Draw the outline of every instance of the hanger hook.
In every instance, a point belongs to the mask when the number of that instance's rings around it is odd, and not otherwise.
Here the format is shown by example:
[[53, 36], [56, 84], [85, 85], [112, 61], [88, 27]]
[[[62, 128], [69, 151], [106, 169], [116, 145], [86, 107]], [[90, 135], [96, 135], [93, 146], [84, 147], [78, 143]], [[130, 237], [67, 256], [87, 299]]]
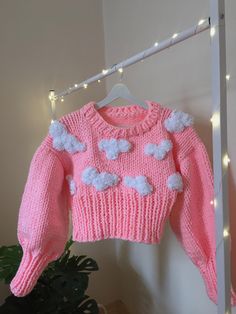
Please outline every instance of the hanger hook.
[[120, 82], [124, 81], [123, 80], [123, 72], [120, 73], [119, 71], [120, 77]]
[[115, 71], [118, 71], [119, 77], [119, 78], [120, 83], [123, 79], [123, 73], [124, 75], [123, 71], [124, 73], [123, 68], [121, 63], [121, 65], [118, 69], [117, 64], [118, 63], [114, 64], [110, 67], [113, 68], [115, 67]]

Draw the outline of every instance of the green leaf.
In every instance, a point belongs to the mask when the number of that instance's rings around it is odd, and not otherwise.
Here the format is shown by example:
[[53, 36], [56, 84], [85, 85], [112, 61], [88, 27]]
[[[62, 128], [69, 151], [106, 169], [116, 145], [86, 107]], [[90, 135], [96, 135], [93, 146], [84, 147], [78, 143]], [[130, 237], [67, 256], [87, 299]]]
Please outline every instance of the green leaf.
[[[34, 288], [29, 294], [24, 297], [19, 298], [12, 295], [6, 298], [5, 303], [0, 306], [0, 314], [79, 314], [77, 313], [85, 314], [89, 313], [94, 314], [98, 314], [97, 302], [84, 294], [88, 287], [89, 275], [91, 271], [98, 270], [97, 263], [91, 258], [89, 258], [85, 255], [78, 256], [74, 255], [70, 255], [70, 248], [74, 241], [71, 238], [67, 243], [64, 251], [60, 258], [48, 264], [48, 265], [39, 278]], [[22, 256], [22, 249], [20, 245], [14, 245], [9, 247], [5, 246], [0, 247], [0, 279], [9, 284], [18, 269]]]
[[5, 303], [0, 307], [0, 313], [3, 314], [26, 314], [31, 314], [33, 313], [32, 308], [30, 301], [30, 299], [26, 297], [24, 298], [20, 298], [13, 296], [15, 295], [10, 295], [5, 299]]
[[96, 261], [91, 258], [86, 258], [85, 260], [80, 263], [78, 267], [78, 271], [89, 271], [89, 272], [93, 271], [97, 271], [99, 269], [97, 264]]
[[81, 303], [78, 308], [78, 313], [85, 314], [99, 314], [99, 310], [97, 304], [95, 300], [89, 298], [89, 296], [85, 295], [82, 300]]
[[65, 247], [65, 251], [68, 251], [70, 247], [71, 247], [74, 242], [72, 239], [72, 235], [69, 240], [67, 242]]
[[0, 247], [0, 281], [4, 281], [6, 283], [4, 284], [9, 284], [16, 273], [20, 263], [23, 253], [20, 245], [14, 245], [10, 246], [4, 246]]

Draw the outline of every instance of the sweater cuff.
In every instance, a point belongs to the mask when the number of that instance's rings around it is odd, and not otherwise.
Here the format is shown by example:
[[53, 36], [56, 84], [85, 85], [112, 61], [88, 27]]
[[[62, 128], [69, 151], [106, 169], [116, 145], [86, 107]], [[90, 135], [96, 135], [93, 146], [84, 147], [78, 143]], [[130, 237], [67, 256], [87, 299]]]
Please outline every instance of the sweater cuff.
[[[218, 304], [217, 299], [217, 282], [216, 265], [215, 260], [212, 258], [211, 257], [207, 265], [206, 266], [201, 268], [202, 277], [203, 277], [205, 284], [208, 296], [216, 305]], [[233, 288], [232, 283], [231, 285], [231, 306], [236, 306], [236, 293]]]
[[44, 270], [50, 262], [53, 257], [46, 254], [39, 254], [35, 255], [29, 250], [25, 250], [22, 259], [16, 274], [12, 280], [10, 284], [10, 289], [13, 294], [18, 297], [23, 297], [30, 293], [33, 289], [36, 284], [38, 279]]

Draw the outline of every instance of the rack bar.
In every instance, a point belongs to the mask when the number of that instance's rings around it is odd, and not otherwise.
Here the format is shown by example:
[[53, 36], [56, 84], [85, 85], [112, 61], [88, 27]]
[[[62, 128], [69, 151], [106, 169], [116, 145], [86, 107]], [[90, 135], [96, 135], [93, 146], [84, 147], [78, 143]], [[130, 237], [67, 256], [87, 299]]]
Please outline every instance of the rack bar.
[[217, 277], [217, 287], [218, 293], [217, 314], [231, 314], [231, 282], [230, 259], [229, 211], [228, 200], [228, 166], [227, 143], [227, 101], [226, 78], [226, 54], [225, 31], [225, 0], [211, 0], [210, 4], [211, 22], [211, 49], [212, 71], [212, 85], [213, 137], [213, 166], [214, 170], [215, 212], [216, 240], [217, 246], [216, 255]]
[[138, 53], [135, 55], [119, 63], [114, 65], [108, 69], [80, 83], [75, 86], [69, 88], [55, 95], [55, 99], [68, 95], [82, 88], [88, 87], [86, 86], [91, 83], [102, 79], [114, 73], [120, 68], [125, 68], [146, 58], [172, 46], [193, 36], [210, 28], [210, 18], [203, 20], [203, 22], [196, 25], [180, 33], [173, 37], [167, 39], [161, 42], [156, 45], [154, 45], [147, 49]]

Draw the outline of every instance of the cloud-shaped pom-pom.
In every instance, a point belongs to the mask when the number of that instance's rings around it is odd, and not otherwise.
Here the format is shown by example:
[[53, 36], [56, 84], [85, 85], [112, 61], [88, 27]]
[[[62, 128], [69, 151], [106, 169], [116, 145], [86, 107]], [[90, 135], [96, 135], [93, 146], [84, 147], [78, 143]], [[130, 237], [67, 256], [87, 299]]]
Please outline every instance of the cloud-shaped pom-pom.
[[58, 150], [60, 151], [65, 150], [70, 153], [81, 152], [86, 150], [86, 146], [85, 144], [80, 142], [76, 137], [68, 132], [65, 127], [62, 123], [58, 121], [55, 121], [50, 125], [49, 130], [49, 134], [52, 136], [53, 140], [53, 147]]
[[70, 194], [73, 195], [75, 194], [77, 189], [76, 187], [76, 183], [73, 179], [71, 175], [67, 175], [66, 178], [68, 182], [70, 191]]
[[167, 139], [163, 139], [159, 144], [149, 143], [145, 145], [144, 150], [145, 154], [148, 155], [152, 156], [159, 160], [160, 160], [164, 159], [166, 155], [173, 147], [173, 145], [171, 141]]
[[168, 188], [172, 190], [176, 190], [180, 192], [184, 191], [183, 190], [183, 182], [181, 174], [178, 172], [175, 173], [169, 176], [167, 180], [167, 184]]
[[92, 184], [93, 181], [97, 176], [99, 174], [97, 170], [95, 169], [97, 168], [92, 167], [88, 167], [83, 171], [82, 176], [82, 180], [85, 184], [89, 185]]
[[172, 110], [170, 117], [166, 119], [165, 118], [164, 124], [165, 128], [170, 132], [179, 132], [183, 131], [184, 128], [192, 125], [194, 121], [193, 116], [190, 115], [190, 114], [180, 111], [178, 111], [174, 110], [173, 112]]
[[123, 139], [117, 139], [113, 138], [111, 139], [103, 139], [99, 141], [98, 146], [100, 151], [105, 151], [106, 155], [106, 158], [110, 160], [114, 160], [118, 158], [119, 153], [129, 152], [131, 145], [127, 140]]
[[99, 173], [96, 168], [92, 167], [88, 167], [82, 172], [82, 176], [81, 178], [83, 183], [94, 186], [97, 189], [95, 190], [101, 191], [106, 189], [117, 184], [119, 180], [119, 177], [115, 174], [104, 172]]
[[49, 128], [49, 132], [52, 137], [58, 137], [62, 136], [62, 135], [67, 133], [65, 126], [60, 122], [56, 120], [52, 123], [51, 124]]
[[124, 179], [124, 184], [128, 187], [134, 188], [141, 196], [144, 196], [152, 192], [153, 191], [153, 187], [149, 184], [147, 178], [144, 176], [139, 176], [133, 177], [129, 176], [125, 176]]

